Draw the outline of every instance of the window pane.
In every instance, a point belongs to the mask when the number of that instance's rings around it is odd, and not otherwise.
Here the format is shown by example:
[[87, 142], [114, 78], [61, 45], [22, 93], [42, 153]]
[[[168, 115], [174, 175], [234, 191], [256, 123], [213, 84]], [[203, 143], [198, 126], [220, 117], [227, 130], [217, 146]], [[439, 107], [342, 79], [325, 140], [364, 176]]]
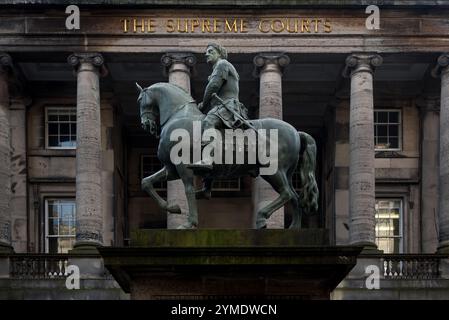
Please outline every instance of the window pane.
[[76, 136], [76, 108], [60, 108], [58, 109], [52, 108], [47, 110], [47, 121], [48, 143], [48, 147], [58, 147], [63, 148], [67, 147], [70, 148], [74, 147], [74, 144], [72, 136]]
[[389, 140], [390, 144], [389, 148], [399, 148], [399, 142], [398, 138], [390, 138]]
[[68, 135], [70, 134], [69, 129], [70, 131], [70, 124], [64, 123], [63, 123], [59, 125], [60, 127], [60, 132], [58, 132], [62, 135]]
[[401, 214], [401, 200], [391, 200], [387, 199], [383, 200], [376, 199], [376, 203], [375, 207], [376, 211], [376, 225], [375, 229], [376, 235], [376, 243], [379, 249], [384, 251], [386, 253], [400, 253], [402, 249], [401, 246], [402, 241], [401, 226], [402, 221]]
[[59, 141], [58, 136], [49, 136], [48, 139], [48, 145], [51, 147], [58, 147], [59, 145]]
[[48, 223], [48, 234], [51, 235], [58, 235], [58, 219], [56, 218], [49, 218]]
[[377, 125], [377, 135], [380, 136], [387, 136], [387, 126], [385, 125]]
[[391, 111], [390, 113], [389, 111], [389, 123], [399, 123], [399, 112], [395, 111]]
[[388, 121], [388, 112], [383, 111], [379, 111], [378, 113], [378, 117], [377, 122], [380, 123], [387, 123]]
[[398, 137], [398, 125], [389, 125], [388, 128], [389, 132], [388, 133], [390, 137]]
[[76, 207], [75, 200], [67, 199], [46, 200], [48, 214], [47, 227], [48, 232], [47, 234], [48, 246], [47, 250], [51, 253], [62, 253], [66, 252], [72, 248], [75, 240], [75, 223]]
[[58, 124], [54, 123], [49, 123], [48, 126], [48, 134], [51, 135], [58, 135]]

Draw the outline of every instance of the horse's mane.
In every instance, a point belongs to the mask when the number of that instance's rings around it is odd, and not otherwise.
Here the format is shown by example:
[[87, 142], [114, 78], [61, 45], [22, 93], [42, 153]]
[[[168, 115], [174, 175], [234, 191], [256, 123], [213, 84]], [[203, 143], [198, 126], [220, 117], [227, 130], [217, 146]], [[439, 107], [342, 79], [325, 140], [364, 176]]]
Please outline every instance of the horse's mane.
[[190, 93], [188, 92], [183, 88], [175, 84], [170, 83], [166, 82], [159, 82], [150, 86], [149, 89], [155, 88], [154, 89], [161, 87], [163, 88], [167, 87], [172, 88], [176, 90], [181, 94], [185, 95], [186, 99], [190, 99], [191, 101], [195, 101], [194, 100]]

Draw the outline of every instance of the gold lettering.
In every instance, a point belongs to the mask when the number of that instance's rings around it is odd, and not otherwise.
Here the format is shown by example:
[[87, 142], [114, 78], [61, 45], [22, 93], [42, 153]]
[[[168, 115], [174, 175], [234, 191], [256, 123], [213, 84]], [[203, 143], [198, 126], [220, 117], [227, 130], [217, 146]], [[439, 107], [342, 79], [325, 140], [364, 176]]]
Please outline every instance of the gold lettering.
[[166, 29], [168, 33], [171, 33], [175, 31], [175, 29], [174, 20], [172, 19], [168, 19], [166, 23]]
[[205, 30], [210, 33], [211, 32], [210, 27], [210, 21], [208, 19], [204, 19], [202, 22], [202, 31], [203, 33], [206, 32]]
[[291, 25], [291, 21], [292, 19], [287, 18], [286, 23], [286, 30], [290, 33], [297, 33], [298, 31], [298, 20], [296, 19], [294, 19], [294, 26], [293, 24], [294, 28], [292, 30]]
[[128, 29], [130, 21], [129, 19], [122, 19], [121, 22], [123, 22], [123, 32], [126, 33], [128, 32]]
[[310, 21], [307, 19], [303, 19], [302, 22], [301, 29], [301, 33], [303, 33], [305, 31], [309, 33], [310, 33], [310, 31], [309, 27]]
[[327, 19], [326, 19], [324, 23], [324, 28], [325, 26], [324, 32], [328, 33], [332, 32], [331, 23], [331, 21]]
[[147, 32], [154, 33], [155, 31], [155, 21], [152, 19], [148, 19], [148, 28]]
[[235, 18], [234, 21], [233, 19], [232, 28], [228, 20], [226, 18], [225, 20], [225, 31], [226, 33], [228, 29], [229, 32], [232, 32], [237, 33], [237, 21]]
[[213, 19], [213, 31], [214, 33], [218, 33], [220, 32], [221, 22], [219, 19]]
[[191, 24], [191, 33], [195, 33], [196, 31], [195, 29], [199, 27], [200, 26], [200, 22], [199, 19], [192, 19]]
[[247, 21], [243, 19], [240, 19], [240, 32], [242, 33], [246, 33], [248, 32], [246, 28], [247, 28]]
[[133, 32], [135, 33], [137, 32], [137, 28], [139, 27], [141, 28], [141, 32], [144, 33], [145, 31], [145, 20], [143, 19], [141, 19], [141, 23], [139, 24], [137, 23], [137, 19], [133, 19]]
[[185, 27], [181, 29], [181, 19], [177, 19], [177, 31], [181, 33], [187, 33], [188, 31], [188, 27], [187, 20], [185, 19], [183, 19], [183, 27]]
[[318, 26], [321, 21], [321, 19], [315, 19], [317, 18], [313, 19], [312, 18], [312, 22], [315, 22], [314, 31], [316, 33], [320, 32], [319, 31]]
[[[272, 19], [271, 27], [272, 31], [276, 32], [274, 33], [279, 33], [285, 30], [285, 26], [282, 20], [278, 19], [274, 19], [273, 21]], [[280, 25], [280, 29], [275, 27], [277, 26], [275, 25]]]
[[269, 28], [267, 29], [265, 29], [263, 28], [264, 24], [265, 23], [270, 21], [266, 19], [262, 19], [259, 24], [259, 28], [260, 32], [264, 33], [268, 33], [269, 32]]

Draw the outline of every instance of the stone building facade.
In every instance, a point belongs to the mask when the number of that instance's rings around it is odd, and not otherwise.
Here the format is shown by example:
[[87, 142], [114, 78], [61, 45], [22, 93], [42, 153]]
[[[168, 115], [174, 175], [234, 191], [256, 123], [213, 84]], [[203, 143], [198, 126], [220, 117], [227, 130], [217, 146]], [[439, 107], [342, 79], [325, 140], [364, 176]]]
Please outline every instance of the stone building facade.
[[[49, 295], [55, 298], [127, 298], [112, 279], [105, 275], [94, 248], [98, 246], [129, 246], [130, 232], [140, 228], [174, 228], [185, 220], [185, 214], [175, 215], [162, 211], [141, 189], [140, 180], [160, 167], [156, 156], [157, 140], [141, 130], [135, 82], [143, 86], [169, 81], [189, 91], [194, 99], [201, 102], [210, 67], [206, 63], [203, 53], [208, 42], [218, 42], [228, 48], [229, 58], [240, 74], [240, 99], [247, 107], [252, 118], [272, 117], [282, 119], [313, 136], [319, 146], [317, 176], [320, 192], [319, 211], [304, 219], [304, 228], [328, 228], [332, 245], [360, 244], [367, 247], [357, 266], [332, 294], [334, 299], [381, 298], [449, 298], [448, 262], [449, 246], [449, 2], [387, 0], [379, 1], [380, 29], [369, 29], [365, 22], [371, 15], [360, 1], [233, 1], [196, 1], [193, 5], [187, 1], [128, 1], [126, 5], [113, 6], [114, 1], [88, 0], [80, 4], [80, 29], [66, 29], [66, 8], [72, 1], [4, 1], [0, 2], [0, 186], [0, 249], [0, 298], [35, 298]], [[276, 195], [265, 182], [249, 178], [216, 181], [211, 200], [199, 200], [200, 228], [254, 228], [254, 211]], [[99, 262], [86, 273], [83, 284], [92, 290], [74, 293], [65, 291], [62, 270], [72, 259]], [[158, 186], [159, 192], [186, 212], [186, 202], [182, 183], [175, 181]], [[367, 265], [376, 265], [381, 271], [381, 290], [369, 290], [364, 287]], [[290, 207], [277, 210], [269, 221], [268, 228], [283, 228], [291, 220]], [[32, 275], [41, 282], [41, 290], [27, 291], [27, 276], [35, 271], [26, 266], [38, 263], [46, 269]]]

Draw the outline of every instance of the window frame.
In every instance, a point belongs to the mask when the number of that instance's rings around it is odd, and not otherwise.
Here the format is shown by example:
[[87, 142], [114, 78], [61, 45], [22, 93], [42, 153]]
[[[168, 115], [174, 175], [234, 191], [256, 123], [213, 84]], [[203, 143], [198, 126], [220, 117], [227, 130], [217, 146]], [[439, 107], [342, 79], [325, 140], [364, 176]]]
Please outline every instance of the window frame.
[[[46, 253], [50, 253], [49, 250], [49, 238], [74, 238], [75, 242], [76, 240], [76, 198], [74, 197], [69, 197], [65, 196], [67, 197], [45, 197], [44, 200], [44, 252]], [[71, 236], [67, 235], [59, 235], [59, 229], [58, 231], [58, 235], [56, 236], [50, 236], [49, 233], [49, 201], [70, 201], [74, 202], [75, 206], [75, 215], [74, 219], [75, 225], [75, 235]]]
[[[380, 196], [375, 198], [375, 201], [398, 201], [400, 202], [399, 211], [399, 236], [391, 236], [387, 237], [383, 236], [384, 237], [378, 237], [376, 231], [375, 232], [375, 236], [376, 246], [377, 244], [377, 239], [380, 238], [388, 238], [390, 239], [399, 238], [399, 252], [394, 252], [390, 254], [403, 254], [405, 251], [404, 227], [404, 216], [405, 218], [404, 209], [405, 211], [404, 205], [404, 201], [405, 201], [403, 197], [386, 197]], [[375, 217], [375, 228], [377, 224], [377, 218]], [[375, 216], [376, 216], [377, 215], [377, 211], [375, 211]]]
[[[402, 151], [402, 136], [403, 124], [402, 113], [402, 109], [394, 108], [375, 108], [373, 112], [373, 119], [374, 127], [373, 125], [374, 135], [375, 140], [376, 138], [376, 130], [375, 132], [376, 125], [375, 118], [374, 116], [375, 112], [397, 112], [398, 114], [398, 148], [377, 148], [375, 143], [374, 147], [375, 151], [375, 152], [392, 151]], [[381, 123], [384, 124], [389, 125], [389, 123]], [[389, 138], [389, 136], [386, 137]]]
[[[71, 109], [75, 111], [75, 117], [76, 115], [76, 106], [60, 105], [62, 106], [46, 106], [45, 109], [44, 128], [45, 126], [45, 149], [54, 150], [76, 150], [76, 136], [75, 139], [75, 146], [66, 147], [56, 146], [50, 146], [49, 143], [49, 139], [48, 126], [49, 122], [48, 119], [49, 111], [55, 110], [66, 109]], [[78, 131], [77, 125], [77, 121], [75, 121], [76, 128]], [[69, 122], [69, 126], [71, 123], [73, 122]]]

